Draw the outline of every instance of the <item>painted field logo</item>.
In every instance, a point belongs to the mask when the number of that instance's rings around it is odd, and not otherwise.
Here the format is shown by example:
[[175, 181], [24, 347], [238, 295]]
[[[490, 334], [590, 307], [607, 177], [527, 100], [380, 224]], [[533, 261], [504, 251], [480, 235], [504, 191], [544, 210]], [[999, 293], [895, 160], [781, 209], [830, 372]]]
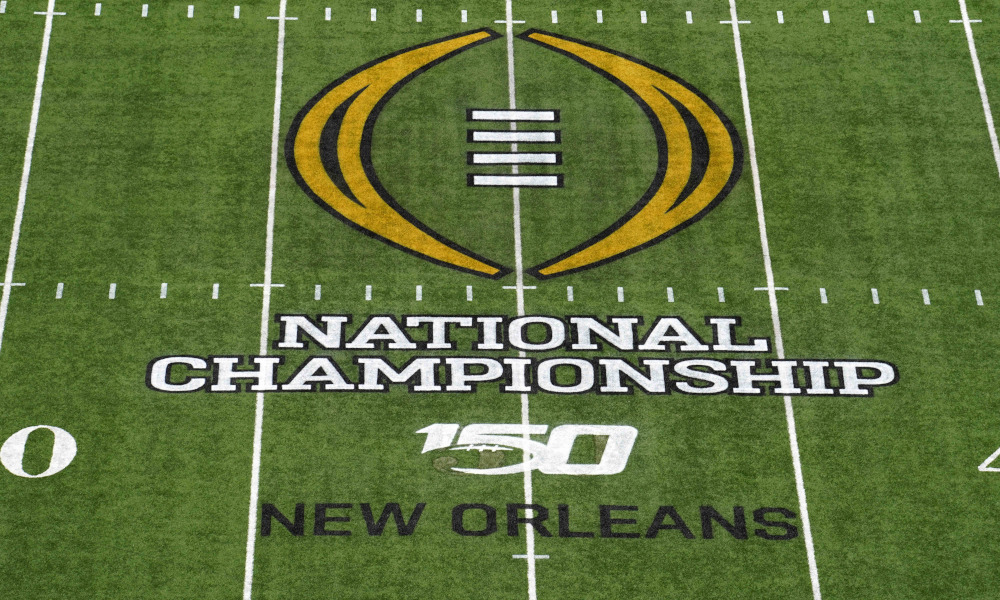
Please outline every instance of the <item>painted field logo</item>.
[[[478, 452], [480, 465], [474, 469], [458, 466], [459, 461], [451, 455], [435, 460], [435, 468], [470, 474], [493, 475], [514, 474], [536, 469], [548, 475], [614, 475], [624, 470], [639, 432], [631, 426], [611, 425], [588, 425], [568, 424], [552, 428], [546, 443], [530, 439], [526, 435], [544, 435], [548, 430], [548, 425], [498, 424], [470, 424], [463, 428], [457, 424], [436, 423], [415, 432], [427, 436], [421, 453], [446, 449], [453, 452]], [[591, 437], [594, 441], [594, 462], [571, 462], [575, 444], [580, 437]], [[524, 461], [516, 464], [505, 464], [505, 453], [512, 451]]]
[[[654, 132], [658, 150], [657, 169], [651, 185], [623, 217], [587, 241], [527, 270], [539, 280], [603, 265], [657, 243], [699, 220], [727, 196], [742, 171], [742, 144], [731, 122], [713, 102], [680, 78], [640, 60], [594, 44], [531, 29], [516, 37], [564, 55], [614, 82], [643, 109]], [[307, 103], [296, 117], [286, 139], [286, 157], [289, 168], [303, 190], [325, 210], [362, 231], [393, 246], [441, 265], [497, 280], [512, 271], [509, 267], [478, 255], [435, 232], [406, 211], [381, 184], [372, 164], [371, 143], [374, 125], [383, 107], [406, 83], [433, 66], [460, 53], [501, 37], [489, 28], [454, 35], [390, 54], [360, 67], [329, 85]]]

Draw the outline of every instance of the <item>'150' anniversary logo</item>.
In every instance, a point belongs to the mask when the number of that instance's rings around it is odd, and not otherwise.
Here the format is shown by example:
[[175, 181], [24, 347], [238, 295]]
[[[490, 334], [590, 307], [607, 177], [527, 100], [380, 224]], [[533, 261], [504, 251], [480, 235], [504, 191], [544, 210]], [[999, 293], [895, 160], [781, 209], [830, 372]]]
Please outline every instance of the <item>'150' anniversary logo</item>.
[[[724, 198], [738, 179], [742, 165], [742, 144], [731, 122], [712, 101], [680, 78], [633, 57], [583, 41], [531, 29], [517, 38], [565, 55], [611, 80], [626, 92], [645, 112], [654, 131], [658, 149], [658, 168], [650, 187], [623, 217], [592, 238], [558, 256], [526, 270], [539, 279], [549, 278], [601, 265], [655, 244], [697, 221]], [[312, 98], [296, 117], [285, 142], [288, 166], [303, 190], [325, 210], [370, 235], [432, 262], [489, 278], [501, 278], [511, 269], [478, 255], [435, 232], [406, 211], [381, 184], [371, 161], [371, 140], [375, 122], [383, 106], [402, 86], [434, 65], [501, 36], [488, 28], [443, 38], [382, 57], [338, 79]]]

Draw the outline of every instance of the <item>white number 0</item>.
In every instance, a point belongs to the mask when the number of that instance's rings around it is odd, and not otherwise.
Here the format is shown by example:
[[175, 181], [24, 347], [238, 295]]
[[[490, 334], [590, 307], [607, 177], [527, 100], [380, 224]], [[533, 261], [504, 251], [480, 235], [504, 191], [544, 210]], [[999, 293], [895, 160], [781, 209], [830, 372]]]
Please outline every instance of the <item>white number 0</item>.
[[[18, 477], [35, 478], [48, 477], [65, 469], [73, 460], [77, 451], [76, 441], [71, 434], [61, 428], [47, 425], [39, 425], [24, 428], [11, 435], [0, 447], [0, 463], [10, 472]], [[42, 472], [38, 474], [30, 474], [23, 469], [23, 461], [26, 445], [31, 433], [39, 429], [47, 429], [53, 433], [55, 437], [51, 456], [48, 467]]]

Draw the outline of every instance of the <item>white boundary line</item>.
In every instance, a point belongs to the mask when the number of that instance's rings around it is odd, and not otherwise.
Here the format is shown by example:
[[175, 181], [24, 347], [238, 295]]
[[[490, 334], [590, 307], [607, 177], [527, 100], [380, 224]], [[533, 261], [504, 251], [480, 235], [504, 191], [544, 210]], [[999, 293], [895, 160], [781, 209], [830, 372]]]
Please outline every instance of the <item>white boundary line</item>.
[[45, 14], [45, 22], [33, 101], [17, 203], [3, 283], [3, 288], [0, 294], [0, 349], [2, 344], [12, 288], [14, 270], [15, 266], [31, 168], [45, 74], [53, 21], [55, 0], [49, 0]]
[[[756, 209], [767, 283], [767, 288], [775, 339], [775, 349], [778, 359], [785, 358], [773, 271], [766, 226], [759, 174], [755, 151], [755, 145], [745, 69], [735, 0], [729, 0], [735, 50], [740, 83]], [[798, 498], [807, 555], [808, 564], [814, 600], [821, 600], [820, 584], [810, 523], [793, 407], [791, 397], [785, 395], [784, 400], [786, 419]]]
[[[280, 125], [280, 112], [282, 91], [283, 65], [287, 0], [280, 0], [277, 39], [275, 95], [274, 99], [268, 199], [264, 276], [260, 336], [260, 355], [266, 355], [268, 350], [268, 330], [270, 318], [270, 299], [272, 286], [273, 247], [276, 195], [276, 183], [278, 166]], [[259, 489], [264, 403], [264, 394], [258, 391], [256, 398], [252, 465], [243, 595], [244, 600], [250, 600], [252, 593], [258, 498]]]
[[[514, 224], [516, 293], [517, 312], [518, 316], [525, 316], [523, 255], [522, 253], [520, 187], [512, 187], [513, 220]], [[505, 0], [505, 14], [509, 101], [509, 109], [517, 111], [513, 37], [513, 13], [512, 0]], [[526, 540], [526, 554], [528, 593], [529, 600], [537, 600], [535, 538], [534, 527], [530, 524], [525, 524]], [[530, 403], [528, 394], [521, 394], [521, 418], [523, 430], [522, 438], [530, 441], [528, 430], [530, 423]], [[532, 470], [528, 465], [528, 456], [525, 450], [525, 467], [523, 481], [525, 504], [533, 504]], [[511, 173], [518, 174], [518, 165], [511, 165]], [[517, 144], [511, 144], [511, 152], [517, 152]], [[509, 128], [516, 131], [516, 123], [512, 121]], [[527, 509], [526, 517], [533, 516], [533, 511]], [[524, 352], [518, 352], [521, 359], [526, 356]]]
[[964, 28], [975, 75], [983, 108], [991, 144], [996, 165], [1000, 176], [1000, 148], [987, 93], [977, 53], [970, 21], [965, 0], [958, 0], [962, 17], [961, 22]]

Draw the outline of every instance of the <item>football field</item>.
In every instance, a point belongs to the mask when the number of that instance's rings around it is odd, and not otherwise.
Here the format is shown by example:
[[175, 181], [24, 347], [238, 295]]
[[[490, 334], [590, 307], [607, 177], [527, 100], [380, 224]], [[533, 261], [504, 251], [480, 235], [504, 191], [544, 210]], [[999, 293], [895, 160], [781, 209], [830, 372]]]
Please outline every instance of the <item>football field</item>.
[[1000, 98], [1000, 0], [837, 0], [824, 4], [777, 0], [515, 0], [179, 1], [5, 0], [0, 7], [0, 251], [6, 251], [0, 302], [0, 598], [396, 599], [995, 599], [1000, 553], [1000, 152], [992, 114]]

